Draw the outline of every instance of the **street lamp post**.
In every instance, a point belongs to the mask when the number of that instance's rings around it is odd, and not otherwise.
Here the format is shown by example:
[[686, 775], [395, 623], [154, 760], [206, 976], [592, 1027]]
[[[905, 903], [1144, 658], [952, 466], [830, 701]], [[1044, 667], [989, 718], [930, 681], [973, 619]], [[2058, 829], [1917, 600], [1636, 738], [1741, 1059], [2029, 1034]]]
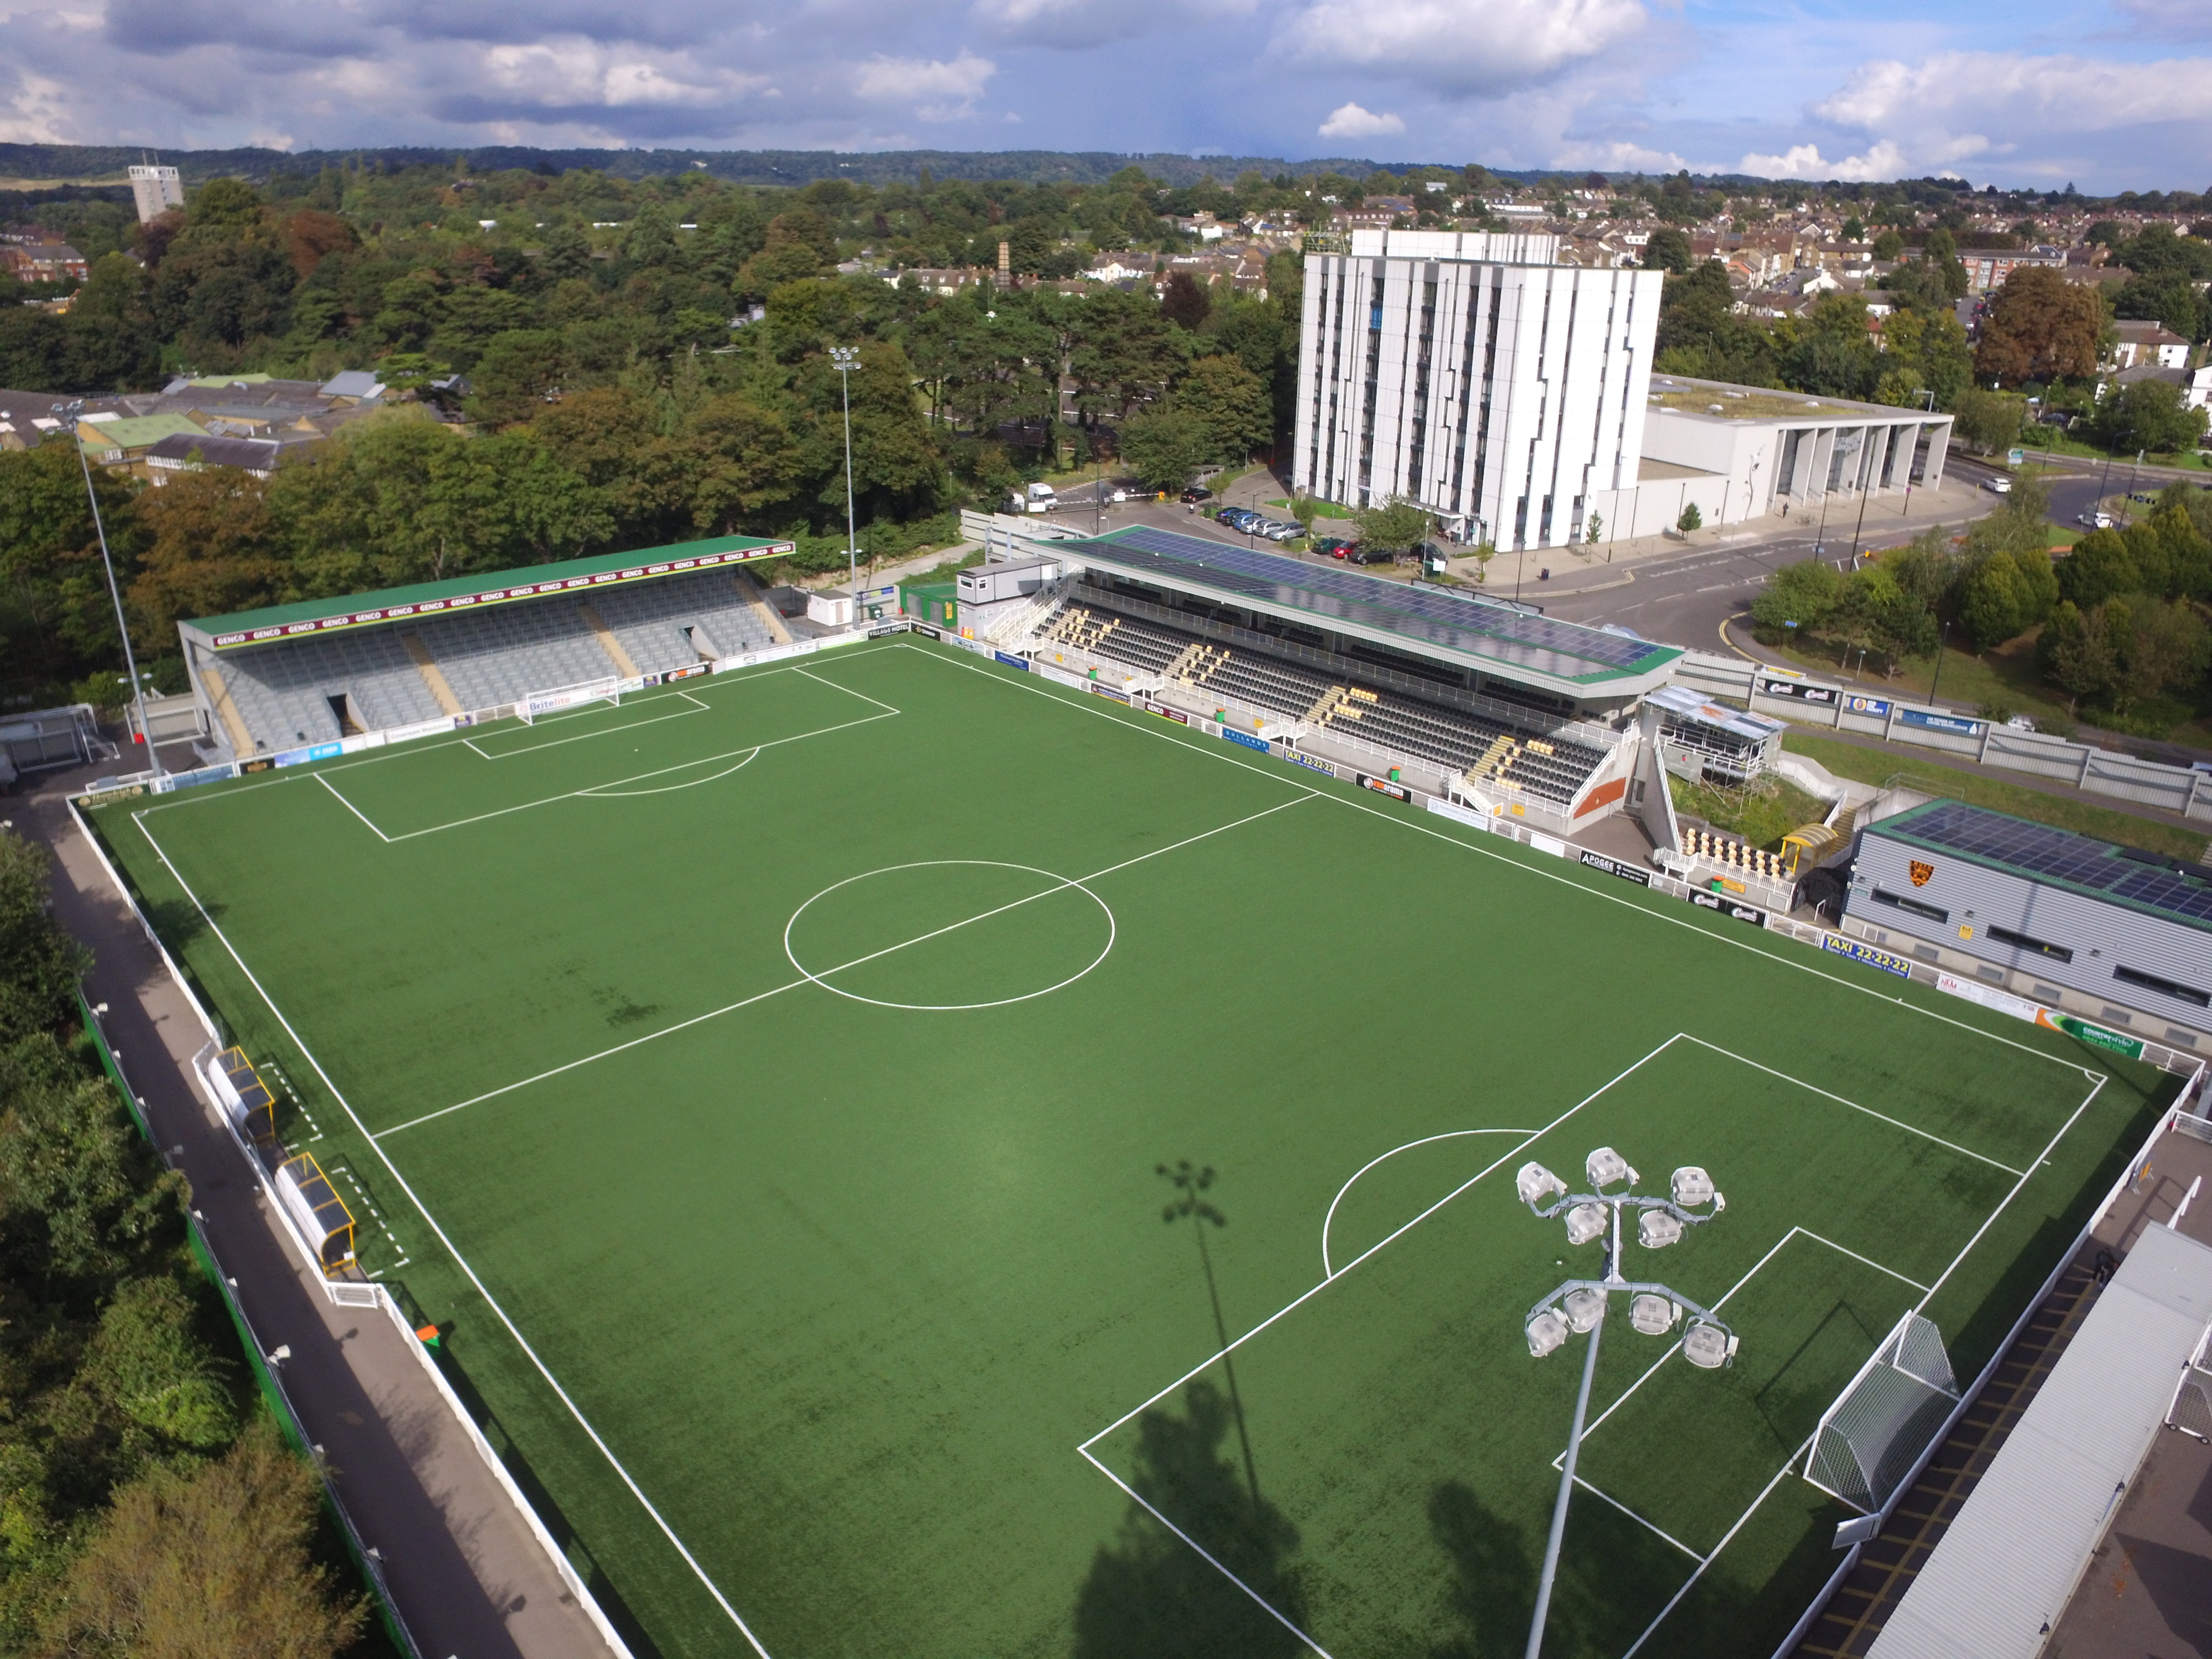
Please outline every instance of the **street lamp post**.
[[855, 347], [832, 346], [830, 349], [833, 364], [840, 374], [843, 408], [843, 430], [846, 491], [848, 500], [848, 587], [852, 607], [850, 627], [857, 631], [861, 623], [857, 575], [857, 555], [849, 410], [849, 373], [858, 365], [859, 349]]
[[1929, 700], [1931, 704], [1936, 702], [1936, 689], [1940, 683], [1940, 676], [1948, 641], [1948, 622], [1942, 624], [1939, 637], [1939, 645]]
[[82, 399], [66, 407], [64, 422], [70, 432], [70, 441], [76, 446], [111, 598], [116, 615], [129, 679], [137, 712], [140, 733], [147, 747], [149, 769], [157, 775], [163, 771], [146, 711], [143, 683], [137, 670], [122, 602], [87, 457], [82, 439], [75, 432], [75, 416], [82, 409]]
[[1677, 1344], [1686, 1362], [1711, 1370], [1732, 1364], [1740, 1340], [1717, 1316], [1661, 1283], [1629, 1280], [1622, 1273], [1624, 1211], [1638, 1211], [1638, 1242], [1649, 1250], [1678, 1243], [1687, 1228], [1712, 1221], [1725, 1209], [1725, 1201], [1704, 1169], [1687, 1165], [1673, 1172], [1668, 1198], [1637, 1195], [1632, 1189], [1640, 1177], [1613, 1148], [1602, 1146], [1589, 1154], [1584, 1169], [1593, 1192], [1576, 1194], [1541, 1164], [1528, 1163], [1516, 1175], [1516, 1194], [1540, 1219], [1564, 1214], [1571, 1246], [1606, 1241], [1600, 1278], [1565, 1281], [1531, 1309], [1524, 1325], [1531, 1356], [1542, 1359], [1565, 1345], [1571, 1334], [1589, 1338], [1543, 1561], [1526, 1653], [1527, 1659], [1539, 1659], [1567, 1517], [1602, 1326], [1613, 1292], [1628, 1295], [1630, 1327], [1644, 1335], [1664, 1336], [1692, 1316]]

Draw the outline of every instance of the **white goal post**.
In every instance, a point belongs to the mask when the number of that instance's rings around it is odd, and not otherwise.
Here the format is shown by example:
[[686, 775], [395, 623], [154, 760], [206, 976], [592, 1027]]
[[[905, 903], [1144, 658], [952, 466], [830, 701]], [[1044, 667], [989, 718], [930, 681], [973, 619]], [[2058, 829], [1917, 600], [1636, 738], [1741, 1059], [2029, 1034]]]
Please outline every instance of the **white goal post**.
[[599, 702], [618, 705], [625, 684], [621, 678], [610, 678], [529, 693], [514, 704], [515, 715], [526, 724], [532, 724], [541, 716]]
[[1868, 1515], [1882, 1509], [1955, 1407], [1960, 1395], [1940, 1332], [1932, 1322], [1916, 1313], [1907, 1311], [1819, 1422], [1804, 1471], [1808, 1483]]

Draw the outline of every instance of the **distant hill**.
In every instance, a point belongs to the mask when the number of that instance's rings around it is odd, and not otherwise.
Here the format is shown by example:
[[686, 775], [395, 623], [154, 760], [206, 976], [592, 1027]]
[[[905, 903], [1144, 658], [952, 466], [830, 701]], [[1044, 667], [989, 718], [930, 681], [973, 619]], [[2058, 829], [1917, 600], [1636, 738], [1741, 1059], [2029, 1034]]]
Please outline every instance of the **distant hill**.
[[[923, 167], [937, 179], [1096, 183], [1133, 164], [1171, 186], [1190, 185], [1208, 174], [1225, 184], [1247, 170], [1304, 176], [1332, 171], [1358, 178], [1377, 169], [1459, 163], [1382, 162], [1346, 156], [1292, 161], [1274, 158], [1158, 153], [915, 150], [850, 153], [820, 150], [752, 150], [382, 147], [289, 152], [258, 148], [161, 152], [160, 161], [177, 167], [187, 183], [227, 174], [259, 181], [277, 172], [301, 173], [359, 161], [398, 167], [464, 165], [471, 170], [531, 169], [551, 173], [592, 167], [630, 179], [684, 172], [696, 163], [719, 179], [755, 185], [799, 185], [831, 176], [874, 185], [913, 181]], [[76, 183], [121, 181], [126, 167], [149, 158], [141, 147], [0, 143], [0, 178]], [[1534, 179], [1540, 173], [1501, 175]]]

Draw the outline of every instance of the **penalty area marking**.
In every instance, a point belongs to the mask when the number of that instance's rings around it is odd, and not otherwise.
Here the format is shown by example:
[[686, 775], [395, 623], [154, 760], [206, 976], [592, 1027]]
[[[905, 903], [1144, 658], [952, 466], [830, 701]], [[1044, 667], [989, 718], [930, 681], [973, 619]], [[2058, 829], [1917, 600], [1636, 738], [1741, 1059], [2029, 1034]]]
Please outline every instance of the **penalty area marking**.
[[[1105, 960], [1117, 937], [1115, 917], [1110, 908], [1079, 878], [1066, 878], [1038, 867], [992, 860], [931, 860], [887, 866], [835, 882], [802, 903], [787, 921], [782, 937], [786, 956], [805, 979], [840, 997], [880, 1007], [922, 1012], [964, 1012], [1002, 1006], [1045, 995], [1075, 983]], [[1107, 921], [1107, 940], [1096, 957], [1078, 972], [1053, 985], [1016, 996], [975, 1003], [933, 1004], [899, 1002], [863, 996], [830, 983], [828, 978], [895, 951], [903, 950], [1070, 890], [1081, 893], [1096, 905]], [[902, 871], [938, 867], [1000, 868], [1037, 875], [1055, 884], [1042, 890], [854, 960], [816, 974], [799, 960], [792, 943], [792, 932], [809, 908], [829, 895], [854, 884]]]
[[1495, 1134], [1510, 1134], [1526, 1137], [1540, 1133], [1525, 1129], [1492, 1128], [1476, 1128], [1447, 1132], [1407, 1142], [1373, 1158], [1345, 1182], [1329, 1205], [1322, 1231], [1322, 1249], [1325, 1277], [1334, 1277], [1329, 1256], [1329, 1229], [1339, 1205], [1357, 1182], [1378, 1165], [1404, 1152], [1443, 1140], [1463, 1137]]
[[[532, 754], [559, 746], [641, 729], [644, 726], [713, 710], [713, 706], [687, 691], [677, 690], [673, 697], [690, 704], [690, 708], [563, 737], [550, 738], [538, 743], [514, 744], [495, 752], [482, 747], [473, 737], [462, 738], [462, 744], [488, 761], [495, 762]], [[533, 725], [540, 726], [596, 713], [596, 709], [586, 708], [562, 714], [542, 718]]]

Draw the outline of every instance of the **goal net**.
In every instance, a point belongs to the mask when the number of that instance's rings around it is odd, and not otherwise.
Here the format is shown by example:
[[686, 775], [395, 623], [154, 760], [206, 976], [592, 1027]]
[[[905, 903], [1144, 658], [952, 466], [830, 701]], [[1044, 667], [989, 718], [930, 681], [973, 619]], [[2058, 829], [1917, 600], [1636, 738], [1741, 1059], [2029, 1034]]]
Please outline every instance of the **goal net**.
[[619, 703], [623, 684], [619, 678], [611, 678], [533, 692], [519, 700], [514, 706], [517, 717], [528, 725], [544, 716], [595, 702]]
[[2207, 1328], [2184, 1368], [2166, 1419], [2167, 1424], [2203, 1441], [2212, 1442], [2212, 1328]]
[[1928, 1447], [1960, 1397], [1939, 1328], [1918, 1314], [1906, 1313], [1820, 1421], [1804, 1473], [1811, 1484], [1867, 1514], [1881, 1509]]

